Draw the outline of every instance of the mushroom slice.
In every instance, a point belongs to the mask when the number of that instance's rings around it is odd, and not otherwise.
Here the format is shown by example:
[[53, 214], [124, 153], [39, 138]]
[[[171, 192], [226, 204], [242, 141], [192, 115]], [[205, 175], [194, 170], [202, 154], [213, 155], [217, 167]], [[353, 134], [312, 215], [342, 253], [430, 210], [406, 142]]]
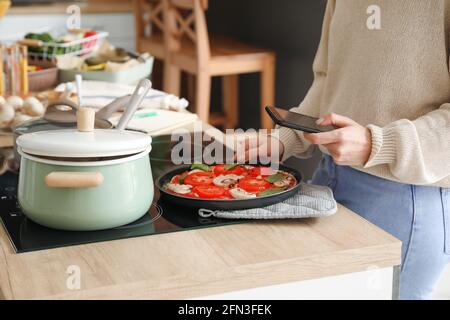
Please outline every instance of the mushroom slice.
[[216, 177], [213, 181], [214, 185], [221, 187], [229, 187], [237, 183], [239, 180], [244, 178], [243, 176], [233, 175], [235, 174], [231, 174], [229, 175], [223, 175]]
[[190, 193], [193, 187], [189, 185], [185, 185], [175, 184], [170, 183], [166, 185], [166, 187], [167, 189], [174, 192], [178, 194], [184, 195]]
[[257, 198], [257, 195], [252, 193], [249, 193], [242, 189], [238, 188], [233, 188], [235, 189], [230, 190], [230, 193], [233, 198], [239, 200], [244, 200]]

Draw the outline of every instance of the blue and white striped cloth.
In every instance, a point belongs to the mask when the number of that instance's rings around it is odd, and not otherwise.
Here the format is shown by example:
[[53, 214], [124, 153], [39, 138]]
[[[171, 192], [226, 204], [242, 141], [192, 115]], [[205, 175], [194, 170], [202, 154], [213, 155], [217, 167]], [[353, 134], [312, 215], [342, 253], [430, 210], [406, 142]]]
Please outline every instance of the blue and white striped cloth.
[[199, 210], [199, 215], [206, 218], [211, 217], [215, 217], [225, 219], [237, 219], [260, 220], [291, 219], [318, 218], [327, 217], [333, 215], [337, 212], [337, 204], [334, 198], [332, 190], [328, 187], [318, 186], [306, 184], [302, 184], [298, 194], [281, 203], [266, 207], [239, 211], [213, 211], [203, 209]]

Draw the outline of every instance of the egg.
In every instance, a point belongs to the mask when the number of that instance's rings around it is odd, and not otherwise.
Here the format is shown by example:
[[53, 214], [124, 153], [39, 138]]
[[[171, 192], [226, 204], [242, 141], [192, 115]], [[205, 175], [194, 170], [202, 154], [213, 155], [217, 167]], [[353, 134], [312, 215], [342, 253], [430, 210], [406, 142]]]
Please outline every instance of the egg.
[[29, 97], [24, 101], [23, 108], [26, 114], [30, 116], [41, 116], [45, 113], [45, 109], [43, 105], [37, 98], [33, 97]]
[[17, 96], [10, 96], [6, 101], [6, 103], [13, 107], [15, 111], [16, 110], [20, 109], [23, 107], [24, 103], [23, 99], [21, 97]]
[[0, 105], [0, 127], [5, 127], [9, 125], [13, 120], [15, 116], [15, 111], [13, 107], [7, 103], [3, 105]]

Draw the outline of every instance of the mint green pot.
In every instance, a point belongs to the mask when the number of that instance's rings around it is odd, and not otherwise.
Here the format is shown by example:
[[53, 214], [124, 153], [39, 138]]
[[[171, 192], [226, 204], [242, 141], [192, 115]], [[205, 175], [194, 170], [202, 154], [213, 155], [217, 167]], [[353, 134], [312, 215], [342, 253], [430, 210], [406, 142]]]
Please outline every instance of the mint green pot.
[[[39, 224], [50, 228], [73, 231], [92, 231], [109, 229], [125, 225], [137, 220], [148, 212], [154, 197], [154, 189], [148, 151], [138, 155], [118, 160], [106, 162], [81, 163], [81, 164], [50, 161], [22, 154], [19, 178], [18, 197], [20, 205], [27, 217]], [[100, 173], [103, 177], [103, 181], [99, 186], [84, 188], [50, 188], [45, 182], [47, 175], [56, 172], [83, 173]]]

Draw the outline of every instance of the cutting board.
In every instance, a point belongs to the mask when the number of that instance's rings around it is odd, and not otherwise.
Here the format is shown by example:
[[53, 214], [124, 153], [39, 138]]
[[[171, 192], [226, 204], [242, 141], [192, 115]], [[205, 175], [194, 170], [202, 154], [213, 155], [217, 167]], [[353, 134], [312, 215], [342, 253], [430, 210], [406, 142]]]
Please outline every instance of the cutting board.
[[[146, 109], [137, 111], [127, 127], [129, 129], [145, 131], [151, 135], [154, 136], [171, 133], [174, 130], [190, 125], [198, 120], [198, 116], [195, 114], [187, 112], [178, 112], [163, 110], [157, 110]], [[119, 115], [109, 119], [113, 124], [117, 125], [121, 116]]]

